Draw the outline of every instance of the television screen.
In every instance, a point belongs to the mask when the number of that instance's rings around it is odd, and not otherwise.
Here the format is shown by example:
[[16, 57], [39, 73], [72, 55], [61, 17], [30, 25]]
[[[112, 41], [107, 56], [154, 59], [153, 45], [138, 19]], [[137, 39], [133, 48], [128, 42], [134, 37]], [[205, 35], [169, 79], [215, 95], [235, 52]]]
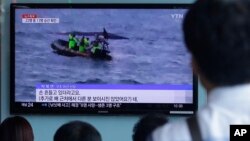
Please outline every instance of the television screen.
[[164, 4], [64, 4], [12, 4], [11, 7], [11, 77], [11, 87], [10, 91], [11, 97], [11, 113], [65, 113], [88, 114], [102, 113], [105, 114], [135, 114], [155, 112], [162, 112], [166, 114], [185, 115], [194, 114], [197, 109], [197, 82], [190, 67], [190, 56], [184, 45], [182, 30], [182, 23], [184, 16], [187, 11], [187, 5]]

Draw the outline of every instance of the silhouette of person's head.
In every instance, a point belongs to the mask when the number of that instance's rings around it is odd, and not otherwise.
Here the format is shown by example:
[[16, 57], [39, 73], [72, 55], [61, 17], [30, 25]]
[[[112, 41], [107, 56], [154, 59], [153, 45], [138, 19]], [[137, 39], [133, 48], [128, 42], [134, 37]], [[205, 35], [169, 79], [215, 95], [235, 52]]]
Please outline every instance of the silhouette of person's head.
[[95, 127], [88, 123], [80, 121], [74, 121], [67, 123], [61, 126], [56, 132], [54, 136], [54, 141], [101, 141], [101, 135], [97, 130]]
[[19, 116], [16, 116], [7, 118], [1, 123], [0, 128], [0, 140], [3, 141], [34, 141], [33, 129], [32, 128], [30, 124], [25, 118]]
[[249, 64], [250, 56], [250, 11], [250, 0], [197, 0], [192, 6], [185, 17], [183, 26], [185, 42], [188, 49], [192, 55], [192, 62], [195, 73], [199, 75], [204, 86], [209, 90], [215, 87], [222, 86], [230, 86], [248, 83], [250, 82], [250, 62]]
[[158, 127], [159, 127], [165, 124], [169, 120], [167, 120], [165, 115], [161, 114], [150, 114], [141, 118], [135, 125], [133, 131], [134, 132], [132, 136], [133, 141], [146, 141], [148, 136]]

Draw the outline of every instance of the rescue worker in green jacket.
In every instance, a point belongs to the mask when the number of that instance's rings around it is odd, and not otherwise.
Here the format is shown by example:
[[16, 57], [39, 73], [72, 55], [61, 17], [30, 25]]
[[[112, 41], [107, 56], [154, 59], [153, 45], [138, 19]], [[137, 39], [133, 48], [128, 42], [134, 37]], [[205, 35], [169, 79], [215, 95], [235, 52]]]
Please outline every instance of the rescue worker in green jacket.
[[94, 54], [95, 54], [97, 50], [101, 50], [102, 48], [99, 42], [95, 41], [93, 44], [93, 47], [91, 49], [91, 53]]
[[77, 50], [78, 49], [77, 46], [78, 41], [76, 37], [75, 38], [75, 34], [69, 34], [69, 49]]
[[83, 37], [80, 43], [79, 50], [79, 52], [83, 53], [86, 52], [87, 49], [89, 45], [89, 38]]

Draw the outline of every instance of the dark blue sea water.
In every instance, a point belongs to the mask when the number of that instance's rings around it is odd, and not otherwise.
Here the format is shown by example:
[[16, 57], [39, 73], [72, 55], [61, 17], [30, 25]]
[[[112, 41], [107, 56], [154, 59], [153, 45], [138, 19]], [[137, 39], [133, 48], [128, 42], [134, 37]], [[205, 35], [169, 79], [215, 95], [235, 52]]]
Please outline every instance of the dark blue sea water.
[[[76, 10], [64, 9], [45, 10], [24, 9], [16, 11], [16, 40], [15, 44], [16, 48], [16, 54], [15, 58], [16, 64], [16, 68], [15, 72], [16, 76], [16, 101], [35, 101], [35, 85], [41, 83], [49, 83], [53, 82], [64, 83], [79, 83], [124, 84], [177, 84], [192, 85], [192, 73], [189, 62], [190, 57], [184, 46], [181, 28], [182, 20], [173, 18], [170, 14], [183, 14], [186, 10], [93, 10]], [[81, 31], [82, 32], [101, 32], [104, 26], [108, 32], [130, 38], [127, 40], [109, 40], [112, 59], [114, 60], [110, 61], [94, 60], [89, 58], [75, 57], [65, 57], [54, 53], [50, 46], [53, 41], [57, 39], [63, 39], [68, 40], [68, 36], [55, 34], [61, 32]], [[23, 24], [21, 21], [22, 14], [36, 14], [42, 18], [60, 18], [60, 24]]]

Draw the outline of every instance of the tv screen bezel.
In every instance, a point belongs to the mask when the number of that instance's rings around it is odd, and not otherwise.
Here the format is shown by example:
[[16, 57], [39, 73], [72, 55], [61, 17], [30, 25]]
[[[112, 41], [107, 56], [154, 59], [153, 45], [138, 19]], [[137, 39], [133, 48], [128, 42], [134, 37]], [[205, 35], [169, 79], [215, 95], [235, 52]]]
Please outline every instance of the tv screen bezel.
[[[141, 3], [133, 4], [112, 4], [108, 3], [106, 4], [102, 3], [94, 4], [72, 4], [42, 3], [29, 4], [24, 3], [20, 3], [16, 4], [11, 4], [10, 7], [10, 113], [13, 114], [78, 114], [83, 115], [81, 114], [90, 115], [95, 114], [95, 115], [99, 114], [103, 115], [106, 114], [110, 115], [114, 114], [125, 115], [129, 114], [134, 115], [159, 112], [169, 115], [178, 115], [182, 116], [195, 114], [198, 108], [198, 81], [197, 76], [193, 75], [193, 104], [184, 104], [186, 109], [178, 109], [173, 108], [173, 103], [169, 110], [165, 111], [163, 105], [161, 110], [147, 109], [148, 108], [152, 108], [151, 106], [155, 107], [161, 104], [145, 104], [145, 109], [127, 109], [119, 110], [115, 109], [115, 110], [111, 109], [107, 110], [91, 109], [82, 109], [62, 108], [64, 109], [58, 108], [52, 108], [54, 109], [40, 107], [36, 108], [32, 108], [22, 107], [15, 101], [15, 10], [24, 8], [24, 9], [28, 8], [37, 9], [108, 9], [112, 8], [119, 9], [188, 9], [191, 4], [139, 4]], [[181, 113], [183, 114], [176, 113], [170, 114], [171, 109], [174, 111], [193, 111], [193, 113]], [[166, 106], [168, 104], [162, 103]], [[32, 103], [34, 102], [29, 102]], [[141, 105], [136, 105], [139, 106]]]

